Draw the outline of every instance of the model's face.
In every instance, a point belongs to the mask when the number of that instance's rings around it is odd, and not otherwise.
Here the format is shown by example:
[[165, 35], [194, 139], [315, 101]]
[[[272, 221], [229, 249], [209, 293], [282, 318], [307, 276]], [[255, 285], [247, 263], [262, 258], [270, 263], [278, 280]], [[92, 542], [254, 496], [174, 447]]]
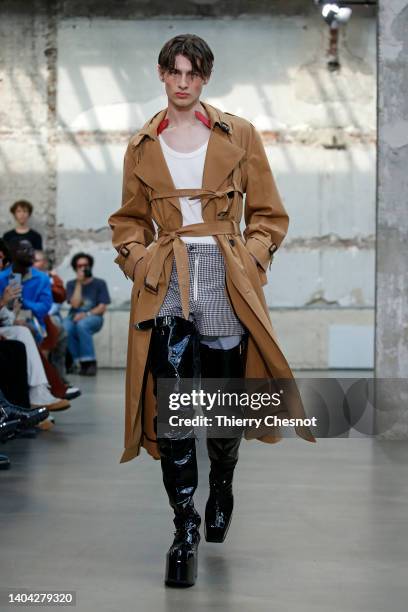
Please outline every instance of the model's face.
[[200, 74], [193, 71], [191, 61], [182, 55], [177, 55], [175, 59], [175, 66], [173, 70], [162, 72], [159, 65], [158, 68], [159, 77], [164, 83], [167, 96], [169, 100], [175, 106], [181, 108], [193, 106], [200, 97], [204, 85], [208, 82], [209, 78], [203, 78]]
[[29, 217], [29, 213], [27, 209], [20, 206], [18, 206], [15, 211], [15, 215], [14, 215], [16, 220], [19, 224], [24, 225], [27, 223]]

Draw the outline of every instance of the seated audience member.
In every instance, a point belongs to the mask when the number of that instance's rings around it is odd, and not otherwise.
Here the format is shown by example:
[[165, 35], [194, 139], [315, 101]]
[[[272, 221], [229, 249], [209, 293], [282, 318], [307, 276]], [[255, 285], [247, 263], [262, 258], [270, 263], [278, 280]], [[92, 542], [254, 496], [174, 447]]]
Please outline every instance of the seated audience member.
[[21, 288], [16, 286], [7, 285], [2, 293], [0, 291], [0, 335], [8, 340], [17, 340], [24, 344], [27, 358], [27, 375], [29, 399], [31, 407], [46, 406], [50, 410], [62, 410], [70, 407], [70, 405], [67, 399], [61, 399], [52, 395], [48, 388], [48, 381], [38, 347], [30, 330], [24, 323], [17, 324], [16, 315], [15, 313], [18, 309], [9, 310], [6, 305], [16, 301], [19, 297], [21, 293]]
[[3, 239], [0, 239], [0, 272], [5, 269], [9, 264], [10, 266], [10, 253], [8, 248], [7, 245]]
[[18, 314], [17, 318], [18, 322], [25, 320], [33, 330], [37, 340], [40, 342], [45, 335], [45, 323], [44, 319], [52, 305], [52, 299], [51, 284], [48, 275], [32, 267], [34, 256], [34, 250], [31, 244], [28, 240], [23, 239], [19, 241], [12, 241], [10, 244], [11, 260], [11, 266], [9, 266], [0, 273], [0, 296], [2, 296], [7, 285], [16, 283], [22, 287], [20, 300], [16, 304], [18, 310]]
[[52, 303], [51, 283], [47, 275], [32, 267], [34, 259], [34, 250], [28, 239], [10, 242], [11, 265], [0, 273], [0, 297], [3, 293], [5, 288], [8, 284], [16, 284], [21, 285], [22, 289], [21, 296], [15, 305], [17, 308], [16, 314], [18, 323], [25, 322], [31, 329], [37, 341], [40, 342], [46, 334], [45, 322], [44, 318], [51, 307]]
[[10, 213], [14, 216], [16, 228], [15, 229], [8, 231], [3, 235], [3, 238], [8, 244], [15, 240], [25, 239], [30, 241], [34, 249], [42, 250], [42, 238], [40, 234], [29, 227], [29, 219], [33, 212], [33, 206], [30, 202], [23, 200], [19, 200], [10, 207]]
[[[48, 352], [48, 360], [57, 368], [60, 378], [65, 381], [65, 357], [67, 346], [67, 333], [64, 327], [60, 309], [62, 304], [66, 299], [66, 291], [62, 280], [50, 266], [49, 258], [45, 252], [37, 249], [34, 256], [34, 267], [39, 270], [47, 274], [50, 278], [53, 301], [51, 308], [48, 314], [52, 324], [56, 329], [56, 334], [55, 341], [52, 346], [42, 345], [41, 348]], [[43, 342], [47, 343], [47, 339]]]
[[70, 400], [79, 397], [81, 393], [80, 389], [71, 385], [65, 378], [65, 358], [67, 350], [67, 333], [64, 327], [60, 309], [61, 304], [66, 300], [66, 293], [62, 279], [56, 274], [55, 270], [51, 269], [47, 254], [43, 251], [36, 250], [34, 257], [34, 267], [48, 274], [51, 282], [51, 287], [53, 299], [53, 303], [49, 312], [44, 318], [47, 332], [47, 337], [40, 343], [39, 348], [44, 357], [43, 362], [47, 377], [51, 385], [51, 390], [54, 395]]
[[96, 374], [97, 364], [93, 340], [93, 335], [103, 327], [103, 316], [107, 306], [111, 302], [106, 282], [102, 279], [93, 277], [92, 270], [94, 261], [92, 256], [82, 252], [76, 254], [71, 261], [71, 265], [76, 274], [76, 279], [68, 281], [66, 288], [67, 300], [71, 306], [68, 316], [64, 320], [64, 325], [68, 335], [68, 346], [75, 367], [80, 369], [79, 374], [92, 376]]

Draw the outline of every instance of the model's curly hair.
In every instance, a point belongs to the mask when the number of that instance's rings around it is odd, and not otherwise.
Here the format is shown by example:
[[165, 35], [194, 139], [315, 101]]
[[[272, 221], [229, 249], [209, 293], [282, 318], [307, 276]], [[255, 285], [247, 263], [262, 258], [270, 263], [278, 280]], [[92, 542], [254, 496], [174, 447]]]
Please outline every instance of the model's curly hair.
[[171, 70], [175, 68], [175, 59], [176, 55], [180, 54], [186, 57], [190, 60], [194, 71], [198, 73], [204, 78], [210, 77], [214, 60], [214, 56], [209, 46], [203, 39], [196, 35], [192, 34], [182, 34], [174, 37], [165, 43], [160, 52], [158, 58], [158, 63], [163, 71]]

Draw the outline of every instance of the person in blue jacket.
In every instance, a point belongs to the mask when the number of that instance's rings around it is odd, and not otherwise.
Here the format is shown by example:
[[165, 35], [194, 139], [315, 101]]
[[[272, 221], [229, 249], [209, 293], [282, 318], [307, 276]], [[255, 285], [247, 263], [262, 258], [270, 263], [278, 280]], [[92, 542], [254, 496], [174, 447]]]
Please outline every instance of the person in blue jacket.
[[[30, 241], [24, 239], [17, 241], [13, 241], [9, 246], [11, 254], [11, 265], [9, 266], [0, 273], [0, 296], [2, 296], [7, 285], [15, 283], [21, 286], [21, 291], [17, 299], [20, 300], [21, 310], [31, 311], [31, 316], [28, 312], [28, 320], [33, 323], [32, 315], [36, 318], [40, 326], [37, 330], [36, 339], [41, 342], [41, 334], [45, 332], [45, 325], [44, 318], [48, 313], [52, 304], [52, 297], [51, 284], [48, 275], [32, 267], [34, 259], [34, 249]], [[20, 317], [17, 313], [17, 321]]]

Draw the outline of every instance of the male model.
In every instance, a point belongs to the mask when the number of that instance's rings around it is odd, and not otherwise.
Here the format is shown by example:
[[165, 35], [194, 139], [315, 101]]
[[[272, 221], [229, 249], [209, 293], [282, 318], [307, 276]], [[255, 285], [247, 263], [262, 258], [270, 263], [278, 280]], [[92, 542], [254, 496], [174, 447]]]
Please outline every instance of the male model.
[[[163, 46], [158, 59], [158, 74], [166, 88], [168, 107], [157, 114], [131, 139], [125, 156], [122, 207], [109, 217], [113, 244], [119, 254], [115, 261], [133, 282], [130, 319], [126, 392], [125, 450], [120, 462], [128, 461], [139, 455], [142, 445], [154, 459], [160, 459], [164, 483], [174, 515], [175, 539], [167, 554], [165, 583], [170, 586], [190, 586], [195, 583], [201, 518], [194, 505], [193, 495], [197, 486], [197, 470], [195, 438], [192, 432], [176, 439], [157, 435], [157, 378], [194, 378], [198, 370], [203, 378], [223, 377], [234, 378], [292, 378], [292, 373], [277, 343], [263, 292], [268, 266], [287, 231], [288, 217], [278, 194], [261, 139], [253, 125], [245, 119], [226, 113], [200, 100], [202, 89], [210, 78], [214, 57], [207, 43], [196, 35], [187, 34], [174, 37]], [[205, 511], [205, 537], [209, 542], [223, 542], [230, 524], [233, 506], [232, 482], [242, 436], [226, 438], [206, 437], [211, 467], [209, 476], [210, 492]], [[305, 417], [301, 402], [288, 408], [288, 416]], [[274, 443], [281, 438], [277, 431], [258, 437], [265, 442]], [[309, 441], [316, 441], [308, 428], [296, 428], [297, 433]], [[244, 192], [246, 196], [244, 241], [240, 231]], [[153, 220], [158, 227], [157, 238]]]

